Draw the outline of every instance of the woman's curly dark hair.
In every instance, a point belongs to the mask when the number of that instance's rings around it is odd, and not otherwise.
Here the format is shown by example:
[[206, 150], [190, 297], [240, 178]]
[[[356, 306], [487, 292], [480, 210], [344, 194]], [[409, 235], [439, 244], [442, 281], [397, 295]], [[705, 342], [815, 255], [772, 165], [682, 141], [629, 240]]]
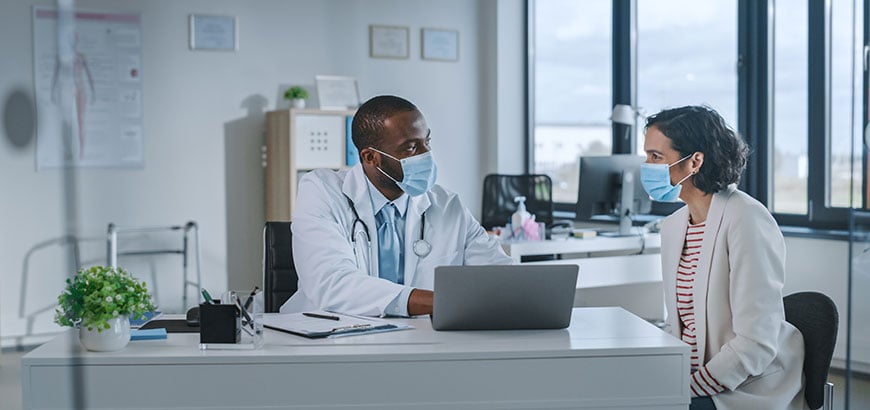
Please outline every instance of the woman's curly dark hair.
[[749, 148], [740, 135], [728, 126], [723, 118], [712, 108], [704, 106], [685, 106], [664, 110], [647, 118], [645, 130], [654, 127], [670, 139], [672, 148], [679, 152], [681, 158], [696, 152], [704, 152], [704, 163], [693, 179], [694, 186], [706, 193], [715, 193], [738, 181], [746, 166]]

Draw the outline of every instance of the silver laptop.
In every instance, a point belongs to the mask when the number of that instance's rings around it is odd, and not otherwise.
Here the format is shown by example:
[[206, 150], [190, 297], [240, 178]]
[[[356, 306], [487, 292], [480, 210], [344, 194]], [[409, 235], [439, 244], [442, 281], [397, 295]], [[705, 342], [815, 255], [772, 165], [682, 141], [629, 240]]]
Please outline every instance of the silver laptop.
[[557, 329], [569, 326], [575, 293], [578, 271], [578, 265], [486, 265], [482, 266], [444, 266], [436, 268], [434, 274], [434, 302], [432, 325], [435, 330]]

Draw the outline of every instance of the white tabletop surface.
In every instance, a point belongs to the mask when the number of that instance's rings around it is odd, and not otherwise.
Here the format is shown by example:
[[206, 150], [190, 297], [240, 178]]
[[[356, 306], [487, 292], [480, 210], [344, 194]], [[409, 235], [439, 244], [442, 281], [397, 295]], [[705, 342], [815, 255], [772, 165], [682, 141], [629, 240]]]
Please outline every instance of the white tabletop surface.
[[25, 409], [75, 409], [73, 397], [79, 397], [86, 408], [143, 410], [156, 408], [182, 410], [209, 408], [230, 409], [247, 408], [268, 410], [397, 409], [451, 410], [456, 409], [494, 410], [599, 408], [685, 410], [689, 403], [689, 346], [621, 308], [576, 308], [568, 329], [512, 331], [432, 331], [428, 318], [399, 320], [414, 325], [415, 329], [331, 339], [313, 339], [267, 330], [263, 349], [254, 350], [198, 350], [198, 334], [170, 334], [167, 339], [134, 341], [120, 351], [100, 353], [83, 351], [71, 330], [22, 357], [22, 394]]
[[575, 308], [569, 328], [556, 330], [490, 331], [433, 331], [428, 318], [410, 319], [390, 319], [413, 325], [416, 329], [331, 339], [311, 339], [266, 329], [265, 346], [257, 350], [198, 350], [198, 333], [170, 334], [168, 339], [133, 341], [126, 347], [118, 352], [90, 352], [81, 348], [72, 330], [35, 349], [23, 357], [22, 365], [63, 364], [74, 361], [85, 364], [120, 364], [197, 363], [207, 357], [210, 363], [246, 362], [250, 363], [269, 362], [273, 363], [353, 361], [355, 357], [369, 361], [407, 360], [409, 355], [421, 360], [431, 359], [496, 358], [530, 358], [608, 355], [614, 354], [627, 355], [636, 350], [638, 354], [683, 353], [686, 345], [621, 308], [605, 307], [601, 308]]
[[642, 248], [646, 250], [653, 250], [660, 249], [661, 243], [660, 234], [646, 234], [642, 237], [638, 236], [618, 237], [606, 237], [600, 236], [582, 239], [573, 238], [539, 241], [503, 242], [502, 246], [506, 253], [515, 259], [525, 255], [536, 255], [605, 252], [638, 250]]

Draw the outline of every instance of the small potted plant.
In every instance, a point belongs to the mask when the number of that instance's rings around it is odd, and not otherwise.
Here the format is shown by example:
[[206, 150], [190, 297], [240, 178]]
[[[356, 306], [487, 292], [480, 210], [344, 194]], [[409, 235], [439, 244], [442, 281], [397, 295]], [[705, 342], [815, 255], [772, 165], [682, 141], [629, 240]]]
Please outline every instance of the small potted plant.
[[305, 101], [309, 96], [308, 92], [303, 88], [299, 86], [293, 86], [285, 91], [284, 98], [291, 101], [293, 107], [298, 109], [305, 108]]
[[121, 349], [126, 346], [130, 339], [130, 327], [129, 318], [139, 319], [147, 312], [155, 310], [145, 282], [136, 280], [131, 274], [122, 268], [95, 266], [87, 269], [81, 269], [74, 278], [66, 280], [66, 287], [58, 298], [59, 306], [56, 310], [55, 322], [61, 325], [80, 328], [79, 338], [84, 347], [93, 351], [112, 351]]

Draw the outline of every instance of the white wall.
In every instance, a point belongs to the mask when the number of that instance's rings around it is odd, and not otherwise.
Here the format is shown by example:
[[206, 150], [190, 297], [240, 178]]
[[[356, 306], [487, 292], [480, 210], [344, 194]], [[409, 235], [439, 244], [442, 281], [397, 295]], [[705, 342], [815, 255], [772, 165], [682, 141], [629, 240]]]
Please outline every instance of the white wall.
[[482, 25], [485, 31], [481, 38], [481, 53], [485, 56], [482, 61], [484, 74], [481, 79], [483, 103], [483, 118], [481, 134], [485, 149], [481, 157], [481, 172], [484, 176], [489, 173], [517, 174], [525, 172], [527, 145], [525, 90], [526, 62], [525, 33], [526, 25], [526, 0], [484, 0], [482, 4]]
[[837, 306], [840, 315], [838, 339], [834, 354], [834, 361], [836, 366], [843, 366], [846, 355], [846, 339], [847, 331], [846, 327], [848, 294], [848, 283], [849, 265], [848, 254], [849, 242], [844, 240], [833, 240], [787, 237], [786, 280], [783, 293], [785, 295], [802, 291], [817, 291], [830, 296]]
[[[502, 168], [497, 154], [482, 162], [484, 141], [492, 141], [498, 134], [487, 126], [501, 110], [522, 111], [523, 101], [496, 100], [501, 108], [486, 107], [493, 99], [482, 94], [495, 92], [483, 86], [495, 65], [484, 60], [499, 55], [523, 55], [510, 44], [500, 44], [494, 53], [496, 36], [511, 26], [485, 23], [485, 14], [511, 7], [522, 10], [523, 1], [515, 0], [496, 5], [496, 1], [354, 0], [260, 0], [252, 3], [226, 0], [155, 1], [77, 0], [78, 9], [112, 12], [136, 12], [142, 14], [145, 169], [134, 170], [82, 170], [77, 172], [79, 201], [78, 232], [90, 239], [82, 247], [84, 264], [104, 263], [106, 226], [110, 222], [127, 226], [182, 224], [190, 219], [199, 222], [205, 287], [216, 290], [249, 287], [260, 278], [261, 233], [264, 211], [263, 171], [260, 165], [264, 111], [275, 109], [280, 89], [300, 83], [312, 90], [316, 73], [357, 76], [362, 99], [385, 93], [399, 94], [417, 103], [429, 121], [437, 160], [442, 164], [439, 182], [458, 192], [475, 214], [479, 214], [482, 175]], [[24, 289], [22, 261], [37, 243], [63, 234], [61, 175], [58, 171], [34, 172], [34, 141], [19, 148], [5, 137], [0, 142], [0, 335], [5, 345], [18, 341], [9, 338], [55, 330], [51, 311], [37, 315], [32, 332], [20, 314], [20, 301], [25, 300], [24, 316], [53, 304], [65, 278], [58, 247], [34, 252]], [[31, 6], [53, 6], [49, 0], [3, 2], [0, 6], [0, 51], [0, 105], [17, 89], [33, 95]], [[188, 49], [188, 16], [191, 12], [237, 16], [240, 46], [238, 52], [193, 52]], [[168, 311], [180, 311], [180, 262], [174, 257], [163, 257], [150, 264], [130, 259], [121, 263], [145, 278], [156, 275], [161, 306]], [[369, 58], [368, 24], [402, 25], [410, 28], [410, 58], [404, 61]], [[460, 59], [457, 63], [420, 60], [420, 27], [450, 28], [460, 31]], [[129, 244], [171, 244], [172, 238], [155, 236], [129, 238]], [[508, 75], [520, 75], [500, 72], [499, 85], [510, 81]], [[522, 34], [523, 27], [514, 27], [511, 36]], [[524, 131], [513, 131], [513, 139], [522, 138]]]

